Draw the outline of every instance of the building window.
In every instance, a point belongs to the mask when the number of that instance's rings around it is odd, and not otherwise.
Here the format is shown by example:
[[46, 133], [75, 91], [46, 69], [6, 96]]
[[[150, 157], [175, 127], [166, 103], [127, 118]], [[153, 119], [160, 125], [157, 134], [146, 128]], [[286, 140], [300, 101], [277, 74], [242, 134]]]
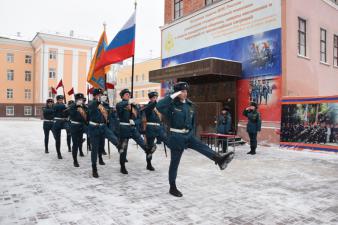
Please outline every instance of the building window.
[[298, 18], [298, 54], [302, 56], [306, 56], [307, 52], [306, 51], [306, 32], [306, 20], [302, 19], [303, 18]]
[[7, 99], [13, 99], [13, 89], [7, 89]]
[[209, 5], [216, 2], [221, 1], [219, 0], [205, 0], [205, 5]]
[[137, 83], [138, 81], [139, 76], [137, 74], [135, 80]]
[[25, 116], [29, 116], [32, 115], [32, 107], [30, 106], [24, 106], [24, 114]]
[[327, 46], [327, 40], [326, 35], [327, 37], [326, 30], [321, 28], [320, 31], [320, 60], [321, 62], [325, 62], [326, 64], [327, 60], [327, 54], [326, 50]]
[[56, 77], [56, 73], [55, 69], [51, 68], [49, 70], [49, 78], [51, 79], [55, 79]]
[[25, 89], [24, 92], [25, 95], [25, 99], [31, 99], [31, 89]]
[[32, 56], [30, 55], [26, 55], [25, 58], [25, 63], [28, 64], [32, 64]]
[[174, 19], [177, 19], [183, 16], [183, 0], [174, 0]]
[[7, 53], [7, 62], [10, 63], [14, 63], [14, 54], [12, 53]]
[[334, 45], [333, 54], [333, 64], [334, 66], [338, 66], [338, 35], [334, 35], [334, 42], [333, 47]]
[[36, 107], [35, 105], [35, 114], [36, 116], [40, 116], [41, 115], [41, 111], [42, 111], [40, 107]]
[[49, 53], [49, 59], [54, 60], [57, 58], [57, 51], [53, 50], [50, 50]]
[[6, 106], [6, 116], [14, 116], [14, 106]]
[[54, 99], [55, 95], [56, 94], [53, 94], [51, 87], [49, 87], [48, 92], [48, 97]]
[[25, 71], [25, 81], [31, 81], [31, 71]]
[[7, 70], [7, 80], [9, 81], [13, 81], [14, 79], [14, 70]]

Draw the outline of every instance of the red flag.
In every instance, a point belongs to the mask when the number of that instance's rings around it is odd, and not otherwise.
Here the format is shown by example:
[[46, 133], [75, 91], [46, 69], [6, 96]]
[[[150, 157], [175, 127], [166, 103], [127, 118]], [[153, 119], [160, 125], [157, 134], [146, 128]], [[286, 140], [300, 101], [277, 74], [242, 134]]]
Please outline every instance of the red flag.
[[94, 87], [89, 88], [88, 86], [87, 91], [87, 96], [88, 94], [92, 94], [92, 93], [94, 89]]
[[114, 84], [106, 82], [106, 89], [114, 89]]
[[52, 94], [57, 94], [57, 92], [55, 88], [51, 87]]
[[74, 89], [72, 87], [72, 89], [68, 91], [68, 94], [69, 96], [74, 94]]
[[56, 91], [59, 87], [63, 87], [63, 84], [62, 79], [61, 79], [56, 88]]

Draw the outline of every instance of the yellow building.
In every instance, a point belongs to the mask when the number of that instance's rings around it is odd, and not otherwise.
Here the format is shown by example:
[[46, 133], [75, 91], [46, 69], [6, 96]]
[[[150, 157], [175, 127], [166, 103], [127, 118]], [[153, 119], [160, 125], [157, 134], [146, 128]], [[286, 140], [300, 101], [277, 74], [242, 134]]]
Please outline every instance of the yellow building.
[[[96, 46], [97, 42], [73, 37], [72, 32], [70, 36], [41, 33], [37, 33], [32, 41], [25, 41], [13, 38], [0, 37], [0, 117], [7, 116], [41, 116], [41, 108], [44, 104], [46, 99], [55, 97], [51, 91], [51, 87], [55, 87], [60, 79], [62, 78], [66, 94], [73, 86], [75, 93], [79, 92], [86, 93], [86, 78], [92, 54], [92, 48]], [[62, 88], [59, 88], [57, 94], [63, 94]]]
[[[161, 62], [160, 58], [156, 58], [139, 63], [134, 64], [134, 92], [133, 97], [137, 103], [141, 104], [148, 103], [148, 93], [152, 91], [156, 91], [160, 94], [160, 89], [161, 87], [159, 83], [153, 83], [149, 82], [149, 71], [159, 69], [161, 68]], [[116, 77], [116, 82], [117, 102], [121, 100], [119, 94], [121, 90], [127, 88], [131, 91], [131, 77], [132, 65], [127, 65], [129, 66], [124, 66], [117, 72]]]

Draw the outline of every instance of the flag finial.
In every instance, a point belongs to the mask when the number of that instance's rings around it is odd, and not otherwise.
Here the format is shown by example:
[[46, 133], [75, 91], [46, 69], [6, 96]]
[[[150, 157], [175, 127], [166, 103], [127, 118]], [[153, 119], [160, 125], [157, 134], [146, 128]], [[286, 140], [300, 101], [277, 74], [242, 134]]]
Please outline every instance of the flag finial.
[[134, 3], [135, 10], [136, 10], [137, 4], [137, 0], [135, 0]]
[[106, 25], [107, 25], [105, 21], [103, 23], [104, 31], [106, 31]]

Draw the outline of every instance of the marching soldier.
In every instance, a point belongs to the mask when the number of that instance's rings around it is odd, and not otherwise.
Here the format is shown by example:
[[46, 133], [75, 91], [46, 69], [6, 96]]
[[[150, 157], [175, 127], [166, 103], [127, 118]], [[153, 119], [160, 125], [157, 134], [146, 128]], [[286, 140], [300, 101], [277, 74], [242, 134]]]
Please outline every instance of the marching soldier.
[[134, 119], [137, 118], [137, 111], [135, 106], [130, 99], [131, 92], [127, 89], [123, 89], [120, 93], [122, 100], [116, 106], [118, 116], [120, 121], [120, 125], [119, 140], [120, 146], [119, 150], [120, 156], [120, 165], [121, 167], [120, 172], [123, 174], [129, 174], [125, 166], [128, 144], [129, 139], [132, 138], [146, 153], [148, 158], [150, 158], [152, 154], [155, 150], [155, 148], [151, 149], [145, 143], [140, 134], [136, 128]]
[[53, 107], [55, 117], [54, 118], [55, 121], [53, 127], [53, 134], [55, 139], [57, 155], [58, 155], [58, 159], [62, 159], [61, 150], [60, 152], [61, 140], [61, 129], [65, 129], [67, 133], [67, 140], [68, 150], [70, 153], [70, 138], [71, 138], [69, 130], [68, 117], [68, 112], [66, 109], [66, 105], [63, 103], [64, 97], [63, 95], [58, 95], [57, 97], [56, 95], [57, 102]]
[[256, 154], [257, 142], [257, 133], [261, 131], [261, 121], [260, 114], [257, 109], [258, 107], [256, 102], [251, 102], [249, 107], [248, 107], [244, 110], [243, 115], [247, 117], [248, 119], [247, 127], [247, 131], [249, 135], [250, 141], [250, 149], [251, 149], [247, 154], [255, 155]]
[[171, 150], [171, 159], [169, 169], [169, 180], [170, 188], [169, 193], [176, 197], [183, 197], [182, 193], [177, 189], [176, 184], [177, 171], [184, 149], [191, 148], [202, 154], [215, 162], [223, 171], [234, 157], [234, 152], [229, 152], [223, 155], [218, 154], [203, 143], [194, 135], [195, 127], [196, 129], [195, 116], [195, 109], [193, 103], [187, 98], [188, 90], [188, 84], [185, 82], [180, 82], [174, 85], [174, 93], [171, 95], [166, 97], [158, 102], [156, 107], [167, 119], [169, 121], [170, 131], [168, 138], [168, 145]]
[[43, 115], [44, 121], [43, 123], [44, 137], [45, 153], [49, 153], [48, 148], [49, 138], [49, 134], [53, 127], [54, 121], [54, 112], [53, 108], [54, 100], [52, 99], [47, 99], [46, 103], [46, 107], [43, 107]]
[[99, 165], [105, 165], [102, 156], [103, 151], [104, 147], [105, 137], [111, 142], [118, 148], [118, 140], [112, 131], [108, 128], [107, 124], [109, 123], [108, 119], [109, 117], [108, 112], [103, 105], [101, 101], [101, 97], [103, 93], [102, 89], [98, 88], [93, 90], [93, 101], [89, 105], [88, 109], [89, 115], [89, 124], [88, 129], [92, 147], [91, 156], [92, 170], [92, 174], [95, 179], [99, 177], [97, 170], [97, 157], [99, 156]]
[[87, 114], [86, 109], [84, 105], [84, 95], [81, 93], [77, 93], [79, 94], [75, 94], [75, 103], [71, 104], [69, 109], [70, 115], [70, 128], [72, 140], [73, 146], [72, 144], [72, 149], [73, 163], [74, 167], [79, 167], [79, 164], [77, 159], [78, 149], [82, 158], [84, 155], [82, 151], [83, 137], [83, 135], [85, 131], [85, 127], [88, 122]]
[[[165, 129], [161, 123], [160, 114], [155, 107], [156, 107], [158, 97], [158, 93], [156, 92], [149, 92], [148, 95], [150, 101], [149, 102], [145, 107], [143, 110], [145, 114], [146, 120], [146, 141], [149, 148], [154, 148], [155, 145], [156, 147], [155, 141], [154, 143], [155, 139], [156, 138], [158, 142], [163, 142], [166, 146], [167, 142], [167, 139], [165, 131]], [[155, 170], [151, 163], [152, 157], [146, 158], [147, 162], [147, 170], [153, 171]]]

